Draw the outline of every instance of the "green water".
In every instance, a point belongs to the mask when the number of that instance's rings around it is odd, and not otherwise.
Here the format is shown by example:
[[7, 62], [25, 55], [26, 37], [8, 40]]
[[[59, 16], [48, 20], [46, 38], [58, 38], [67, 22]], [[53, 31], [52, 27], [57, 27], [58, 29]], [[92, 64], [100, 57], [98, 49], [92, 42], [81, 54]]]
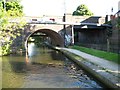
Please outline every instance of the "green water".
[[28, 46], [28, 52], [27, 54], [23, 54], [6, 56], [2, 57], [2, 88], [103, 88], [91, 78], [82, 71], [84, 70], [82, 70], [72, 62], [69, 60], [63, 55], [57, 51], [55, 51], [46, 47], [41, 47], [38, 48], [34, 43], [30, 43]]

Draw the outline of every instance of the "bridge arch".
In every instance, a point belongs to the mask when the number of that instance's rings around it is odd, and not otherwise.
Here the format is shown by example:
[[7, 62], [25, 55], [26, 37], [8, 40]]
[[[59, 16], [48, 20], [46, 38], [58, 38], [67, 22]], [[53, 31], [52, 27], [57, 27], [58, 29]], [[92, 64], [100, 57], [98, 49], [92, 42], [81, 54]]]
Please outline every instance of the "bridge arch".
[[53, 30], [49, 29], [39, 29], [26, 35], [25, 46], [26, 50], [27, 49], [28, 41], [29, 38], [34, 34], [39, 32], [42, 33], [46, 34], [49, 38], [50, 36], [51, 41], [53, 46], [57, 46], [64, 47], [64, 39], [59, 35], [61, 34], [59, 34]]

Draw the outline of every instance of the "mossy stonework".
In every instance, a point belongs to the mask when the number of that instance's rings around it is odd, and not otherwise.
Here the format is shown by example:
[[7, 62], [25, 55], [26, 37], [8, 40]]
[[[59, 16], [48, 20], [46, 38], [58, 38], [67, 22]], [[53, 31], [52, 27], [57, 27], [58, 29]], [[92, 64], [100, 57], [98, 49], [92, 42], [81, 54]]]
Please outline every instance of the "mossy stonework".
[[[74, 54], [75, 53], [72, 53], [61, 48], [62, 49], [58, 48], [54, 48], [54, 49], [59, 51], [66, 55], [69, 59], [73, 61], [77, 64], [82, 68], [89, 74], [93, 77], [100, 82], [106, 86], [104, 87], [111, 88], [114, 90], [115, 88], [115, 90], [120, 86], [117, 85], [118, 81], [118, 76], [114, 75], [112, 74], [114, 73], [109, 72], [106, 68], [102, 67], [97, 64], [90, 61], [84, 58]], [[113, 79], [114, 77], [114, 81]]]

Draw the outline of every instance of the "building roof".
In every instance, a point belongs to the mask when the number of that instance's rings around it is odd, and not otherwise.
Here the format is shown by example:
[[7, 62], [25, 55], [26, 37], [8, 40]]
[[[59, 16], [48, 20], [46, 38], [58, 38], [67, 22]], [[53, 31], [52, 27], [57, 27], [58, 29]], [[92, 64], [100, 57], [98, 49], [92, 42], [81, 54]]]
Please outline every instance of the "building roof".
[[90, 23], [82, 23], [79, 25], [74, 25], [74, 28], [79, 29], [99, 29], [112, 28], [112, 26], [108, 24], [102, 24]]

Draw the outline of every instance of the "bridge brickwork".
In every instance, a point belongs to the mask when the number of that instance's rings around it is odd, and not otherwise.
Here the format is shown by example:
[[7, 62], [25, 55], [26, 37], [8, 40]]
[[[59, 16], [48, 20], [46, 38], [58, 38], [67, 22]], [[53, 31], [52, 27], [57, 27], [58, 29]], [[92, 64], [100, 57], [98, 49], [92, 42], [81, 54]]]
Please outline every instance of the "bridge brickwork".
[[[65, 25], [65, 31], [64, 29], [64, 25], [50, 24], [42, 24], [28, 23], [24, 28], [22, 32], [21, 31], [21, 36], [15, 39], [14, 41], [13, 48], [14, 46], [17, 47], [20, 45], [21, 47], [21, 43], [22, 41], [22, 45], [23, 47], [25, 43], [25, 45], [28, 43], [26, 43], [29, 37], [33, 34], [37, 32], [45, 33], [46, 34], [52, 39], [52, 44], [56, 46], [57, 44], [57, 46], [61, 46], [63, 47], [65, 43], [65, 34], [71, 36], [72, 38], [72, 29], [73, 29], [72, 25]], [[103, 17], [89, 17], [77, 16], [73, 16], [68, 14], [66, 15], [66, 19], [65, 21], [67, 22], [80, 23], [80, 22], [83, 23], [81, 22], [86, 23], [90, 23], [103, 24], [105, 22], [105, 18]], [[63, 16], [46, 16], [42, 17], [23, 17], [27, 20], [25, 21], [31, 21], [32, 19], [36, 19], [45, 18], [50, 19], [50, 18], [55, 20], [55, 22], [63, 22]], [[72, 39], [71, 42], [72, 44]]]
[[31, 35], [38, 32], [46, 34], [47, 36], [51, 38], [52, 42], [52, 44], [56, 46], [56, 45], [59, 46], [63, 47], [64, 45], [64, 36], [63, 36], [61, 31], [63, 30], [63, 25], [58, 25], [44, 24], [36, 24], [38, 25], [34, 24], [31, 24], [27, 25], [24, 29], [24, 34], [25, 38], [24, 36], [24, 42], [26, 42]]

